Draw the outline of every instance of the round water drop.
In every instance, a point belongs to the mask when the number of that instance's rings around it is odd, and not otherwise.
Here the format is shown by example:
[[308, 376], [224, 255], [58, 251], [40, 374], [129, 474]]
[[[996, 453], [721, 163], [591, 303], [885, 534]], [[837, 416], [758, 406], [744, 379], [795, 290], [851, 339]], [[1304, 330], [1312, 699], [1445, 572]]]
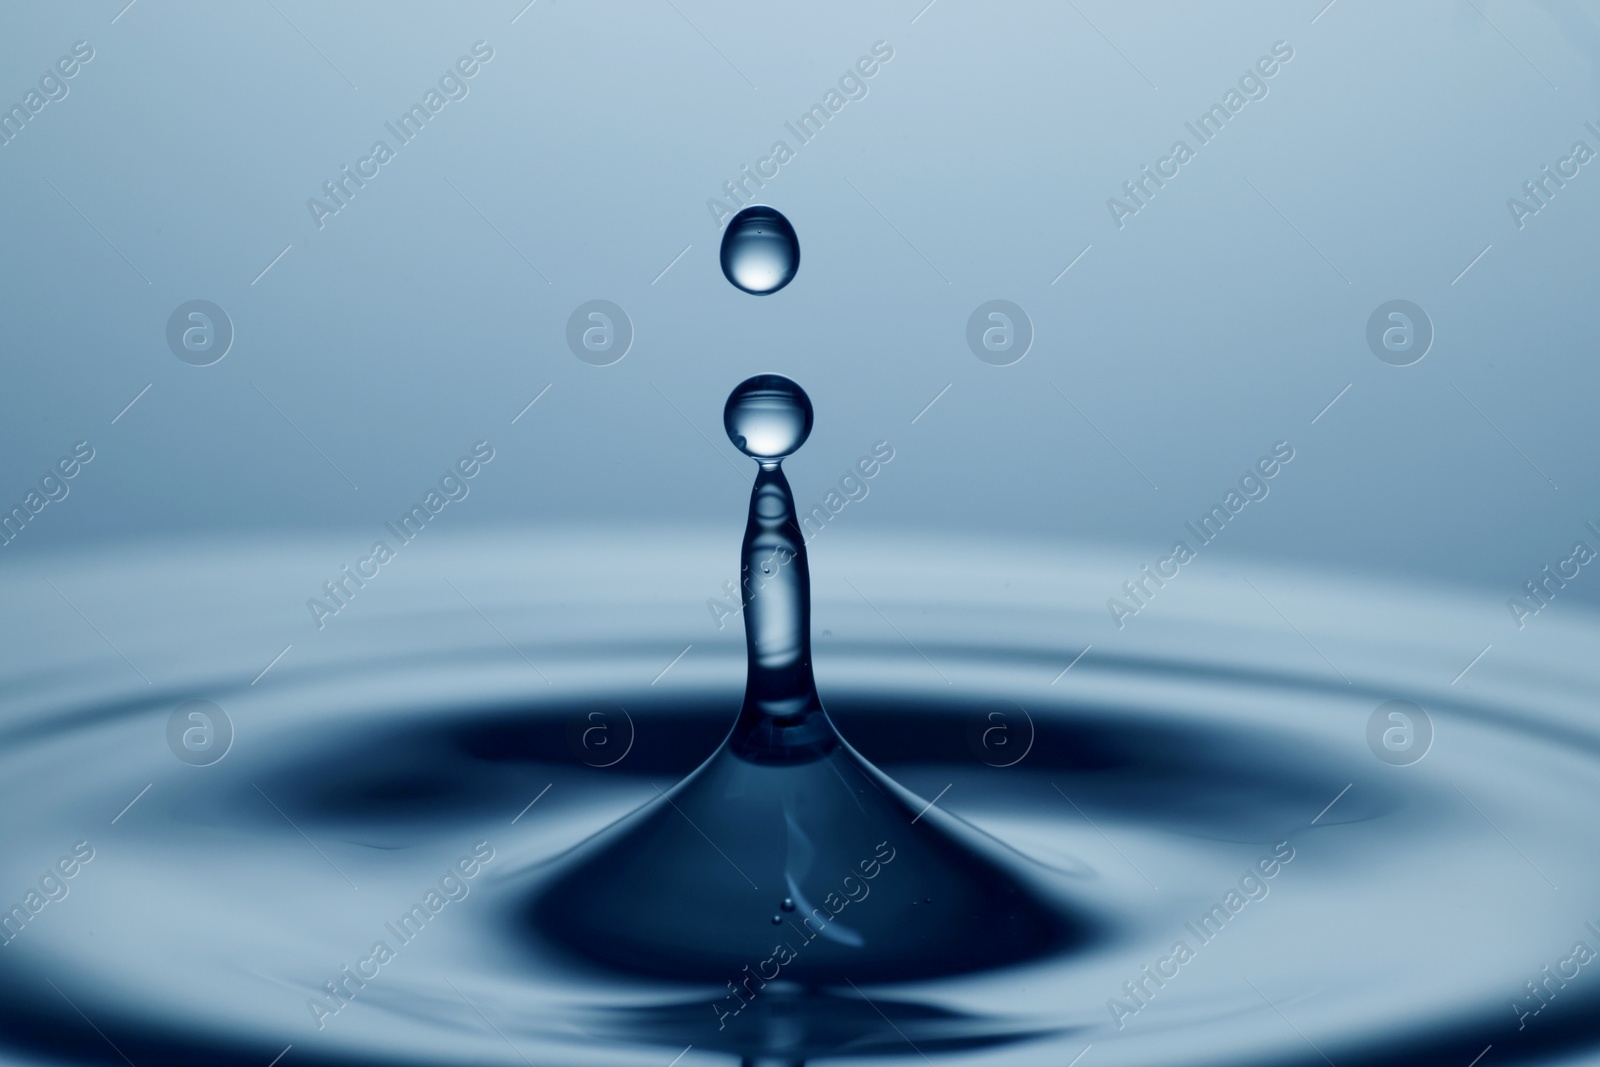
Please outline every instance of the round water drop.
[[794, 228], [783, 214], [770, 207], [755, 205], [743, 209], [731, 219], [725, 229], [721, 246], [721, 268], [731, 284], [745, 292], [760, 295], [771, 294], [785, 287], [796, 275], [800, 260], [799, 244]]
[[781, 906], [784, 911], [791, 912], [795, 910], [796, 906], [792, 898], [786, 897], [782, 902]]
[[745, 454], [765, 464], [777, 462], [796, 451], [807, 439], [813, 424], [813, 408], [803, 388], [789, 378], [775, 374], [760, 374], [747, 379], [734, 389], [727, 400], [724, 411], [724, 425], [730, 439]]

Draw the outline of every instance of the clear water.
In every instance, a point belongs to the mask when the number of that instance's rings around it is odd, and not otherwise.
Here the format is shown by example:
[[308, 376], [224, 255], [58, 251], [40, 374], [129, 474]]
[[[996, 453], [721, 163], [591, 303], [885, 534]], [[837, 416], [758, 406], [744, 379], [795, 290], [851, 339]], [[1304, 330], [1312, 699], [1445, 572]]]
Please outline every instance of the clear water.
[[[980, 971], [1044, 956], [1091, 937], [1085, 920], [1054, 899], [1035, 873], [994, 840], [930, 805], [875, 768], [840, 736], [816, 691], [810, 645], [810, 582], [806, 547], [781, 461], [803, 444], [813, 413], [803, 389], [785, 377], [768, 374], [746, 380], [729, 395], [724, 419], [731, 439], [758, 462], [742, 549], [741, 594], [747, 653], [745, 697], [731, 731], [713, 756], [667, 793], [562, 858], [533, 896], [526, 916], [533, 935], [560, 945], [576, 958], [601, 963], [619, 972], [728, 985], [716, 1011], [719, 1032], [772, 995], [815, 994], [838, 984], [910, 980]], [[649, 908], [639, 907], [641, 887], [647, 887]]]
[[722, 271], [729, 282], [747, 293], [762, 295], [774, 293], [788, 285], [796, 275], [800, 261], [799, 241], [793, 226], [781, 212], [763, 205], [753, 205], [740, 210], [727, 224], [723, 233], [720, 255]]
[[730, 439], [740, 451], [763, 464], [780, 461], [802, 446], [812, 429], [814, 414], [809, 398], [795, 382], [780, 374], [761, 374], [748, 379], [732, 390], [724, 408], [724, 427]]
[[[0, 1040], [7, 1062], [121, 1062], [78, 1009], [136, 1063], [265, 1064], [292, 1042], [286, 1063], [663, 1064], [733, 1064], [738, 1056], [946, 1056], [951, 1063], [1066, 1063], [1092, 1043], [1082, 1063], [1320, 1063], [1296, 1027], [1336, 1063], [1468, 1062], [1484, 1048], [1559, 1063], [1596, 1042], [1589, 967], [1520, 1030], [1511, 1006], [1600, 919], [1593, 878], [1600, 751], [1592, 714], [1594, 629], [1554, 623], [1539, 647], [1496, 649], [1454, 687], [1468, 615], [1441, 596], [1251, 571], [1350, 680], [1348, 685], [1231, 576], [1195, 574], [1137, 646], [1068, 663], [1105, 626], [1095, 597], [1118, 581], [1117, 563], [1040, 544], [1029, 568], [994, 562], [1018, 554], [898, 538], [817, 548], [816, 673], [829, 715], [852, 747], [916, 799], [889, 788], [883, 809], [971, 828], [1075, 927], [1019, 965], [927, 976], [838, 969], [850, 946], [785, 930], [816, 983], [767, 987], [721, 1029], [731, 990], [772, 955], [787, 884], [742, 859], [746, 843], [717, 836], [753, 808], [740, 802], [702, 839], [681, 819], [670, 830], [683, 870], [741, 907], [728, 926], [749, 939], [747, 956], [708, 955], [685, 936], [685, 975], [643, 959], [586, 959], [535, 911], [550, 873], [623, 819], [664, 821], [661, 797], [714, 753], [742, 705], [747, 650], [733, 626], [717, 633], [702, 605], [731, 571], [725, 530], [663, 531], [651, 539], [556, 531], [435, 545], [316, 633], [283, 597], [345, 550], [342, 541], [241, 546], [81, 562], [63, 591], [116, 590], [88, 607], [104, 629], [152, 635], [117, 644], [152, 681], [148, 686], [32, 576], [7, 577], [6, 595], [42, 626], [13, 636], [5, 673], [10, 708], [0, 760], [5, 832], [0, 874], [9, 906], [80, 840], [96, 854], [0, 953]], [[911, 828], [849, 827], [844, 864], [813, 870], [819, 888], [845, 895], [844, 878], [885, 839], [901, 852], [838, 917], [852, 931], [929, 906], [904, 857]], [[681, 893], [621, 856], [613, 873], [617, 929], [670, 946], [685, 932]], [[1426, 707], [1437, 731], [1431, 753], [1407, 768], [1377, 760], [1365, 741], [1372, 709], [1399, 696]], [[236, 733], [227, 757], [205, 768], [175, 758], [165, 733], [172, 710], [197, 697], [226, 709]], [[387, 930], [482, 840], [495, 854], [409, 945]], [[1204, 947], [1187, 930], [1283, 841], [1295, 858]], [[397, 953], [322, 1029], [307, 1003], [382, 940]], [[1119, 1029], [1106, 1004], [1183, 939], [1197, 954]], [[256, 685], [250, 682], [288, 641], [294, 646]], [[999, 705], [1010, 737], [987, 736]]]
[[[766, 375], [740, 388], [727, 423], [759, 461], [742, 551], [745, 637], [713, 628], [701, 606], [731, 565], [729, 530], [662, 531], [648, 544], [579, 530], [438, 543], [390, 568], [320, 632], [304, 621], [285, 641], [284, 592], [344, 554], [342, 544], [245, 545], [77, 562], [72, 586], [104, 590], [94, 612], [115, 633], [144, 633], [112, 655], [27, 576], [4, 578], [11, 602], [42, 624], [12, 637], [0, 775], [6, 831], [0, 889], [23, 909], [0, 949], [0, 1041], [7, 1063], [310, 1063], [769, 1064], [927, 1056], [953, 1063], [1467, 1063], [1491, 1044], [1498, 1062], [1574, 1062], [1597, 1047], [1599, 984], [1574, 948], [1600, 944], [1593, 799], [1600, 788], [1600, 743], [1593, 717], [1595, 626], [1553, 618], [1540, 645], [1511, 646], [1460, 674], [1465, 614], [1443, 593], [1251, 570], [1301, 626], [1291, 630], [1222, 565], [1172, 586], [1136, 641], [1079, 651], [1106, 627], [1099, 603], [1120, 569], [1086, 551], [865, 538], [820, 550], [817, 599], [779, 458], [804, 442], [803, 395]], [[1373, 714], [1400, 699], [1426, 710], [1433, 732], [1426, 757], [1402, 764], [1368, 739]], [[197, 726], [229, 735], [222, 756], [198, 758], [182, 739]]]

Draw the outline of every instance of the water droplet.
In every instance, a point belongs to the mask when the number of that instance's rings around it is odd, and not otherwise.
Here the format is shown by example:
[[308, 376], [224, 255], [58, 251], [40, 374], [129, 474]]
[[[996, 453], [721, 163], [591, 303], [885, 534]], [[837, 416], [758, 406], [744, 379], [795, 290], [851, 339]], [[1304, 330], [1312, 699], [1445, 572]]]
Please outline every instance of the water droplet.
[[807, 439], [813, 425], [813, 410], [809, 398], [801, 387], [789, 378], [775, 374], [760, 374], [747, 379], [734, 389], [727, 400], [724, 411], [724, 426], [731, 440], [741, 451], [764, 464], [778, 461], [796, 451]]
[[735, 446], [758, 461], [760, 467], [753, 484], [741, 553], [748, 660], [745, 702], [728, 745], [746, 759], [814, 759], [839, 743], [816, 694], [810, 660], [810, 610], [809, 569], [792, 493], [780, 463], [804, 443], [812, 426], [812, 406], [800, 385], [781, 375], [763, 374], [744, 380], [730, 394], [724, 410], [724, 425]]
[[754, 205], [739, 211], [726, 225], [721, 246], [721, 265], [726, 278], [737, 288], [756, 295], [771, 294], [785, 287], [797, 274], [800, 258], [799, 243], [794, 229], [787, 218], [775, 209], [766, 206]]
[[[605, 966], [693, 981], [722, 981], [750, 959], [749, 923], [792, 924], [801, 904], [811, 914], [795, 933], [814, 945], [785, 966], [784, 978], [805, 987], [858, 979], [879, 980], [971, 972], [1039, 957], [1092, 936], [1092, 927], [1048, 895], [1044, 881], [997, 842], [957, 819], [920, 817], [928, 802], [896, 784], [841, 739], [816, 690], [810, 651], [810, 580], [805, 538], [781, 460], [802, 446], [812, 426], [812, 405], [801, 387], [783, 375], [763, 374], [739, 383], [723, 411], [727, 433], [741, 451], [757, 460], [739, 556], [747, 660], [744, 702], [720, 749], [670, 791], [575, 849], [538, 891], [530, 915], [540, 934]], [[893, 863], [895, 888], [837, 922], [827, 917], [826, 900], [850, 887], [837, 878]], [[750, 880], [737, 880], [695, 858], [706, 840], [714, 841]], [[749, 885], [782, 885], [789, 894], [772, 913]], [[1002, 900], [999, 922], [975, 910], [973, 902]], [[637, 908], [641, 886], [649, 886], [650, 908]], [[914, 899], [920, 923], [904, 922]]]

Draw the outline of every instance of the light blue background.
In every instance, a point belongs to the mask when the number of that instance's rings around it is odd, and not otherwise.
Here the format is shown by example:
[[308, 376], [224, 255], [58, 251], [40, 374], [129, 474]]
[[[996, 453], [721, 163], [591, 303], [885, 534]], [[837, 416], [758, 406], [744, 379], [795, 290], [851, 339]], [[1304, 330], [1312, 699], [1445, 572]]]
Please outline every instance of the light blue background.
[[[1277, 440], [1291, 441], [1297, 457], [1208, 552], [1322, 569], [1466, 583], [1478, 588], [1486, 626], [1514, 631], [1503, 602], [1600, 519], [1593, 400], [1600, 164], [1591, 164], [1519, 232], [1505, 202], [1599, 123], [1596, 16], [1573, 2], [1334, 2], [983, 4], [954, 0], [808, 4], [786, 9], [685, 0], [452, 4], [110, 3], [13, 6], [0, 33], [0, 99], [10, 106], [78, 39], [97, 55], [0, 155], [0, 189], [9, 205], [1, 302], [6, 352], [0, 403], [0, 496], [9, 508], [78, 439], [93, 442], [97, 458], [0, 556], [0, 566], [25, 567], [41, 553], [119, 551], [142, 541], [350, 529], [362, 541], [410, 507], [475, 440], [489, 439], [499, 456], [442, 520], [459, 532], [508, 524], [596, 524], [648, 533], [661, 522], [722, 524], [734, 558], [749, 474], [719, 428], [723, 397], [746, 374], [778, 370], [802, 382], [818, 409], [811, 443], [785, 466], [804, 506], [882, 438], [898, 455], [830, 537], [870, 532], [1015, 534], [1112, 547], [1136, 569], [1155, 560]], [[895, 56], [761, 194], [794, 221], [805, 253], [797, 281], [768, 299], [740, 294], [719, 276], [712, 198], [880, 39]], [[1113, 225], [1105, 203], [1281, 39], [1295, 58], [1125, 229]], [[305, 204], [481, 39], [496, 51], [469, 87], [320, 231]], [[966, 316], [991, 298], [1014, 300], [1033, 318], [1034, 348], [1014, 367], [986, 366], [965, 347]], [[206, 369], [179, 362], [163, 340], [171, 310], [196, 297], [221, 304], [238, 332], [228, 357]], [[1438, 334], [1424, 361], [1394, 369], [1366, 349], [1367, 315], [1393, 297], [1420, 303]], [[597, 369], [566, 350], [567, 315], [593, 297], [627, 308], [637, 336], [625, 360]], [[1600, 577], [1583, 572], [1554, 610], [1600, 600]]]

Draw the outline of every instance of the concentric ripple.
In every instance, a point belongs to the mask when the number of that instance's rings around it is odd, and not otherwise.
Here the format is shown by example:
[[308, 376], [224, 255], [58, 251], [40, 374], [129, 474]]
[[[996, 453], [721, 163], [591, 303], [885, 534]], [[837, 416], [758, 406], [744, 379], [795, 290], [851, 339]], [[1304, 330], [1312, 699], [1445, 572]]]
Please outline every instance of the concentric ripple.
[[[941, 813], [995, 839], [1091, 924], [1095, 933], [1016, 966], [923, 980], [770, 981], [737, 994], [747, 971], [683, 982], [583, 960], [526, 920], [527, 890], [549, 863], [670, 788], [718, 746], [740, 704], [745, 653], [737, 626], [720, 629], [705, 604], [732, 575], [721, 538], [693, 531], [639, 543], [539, 531], [418, 548], [318, 631], [302, 603], [343, 543], [297, 543], [41, 563], [99, 634], [35, 573], [9, 574], [4, 593], [38, 625], [13, 637], [0, 756], [0, 902], [24, 907], [0, 950], [0, 1043], [8, 1063], [122, 1062], [265, 1065], [291, 1045], [281, 1063], [665, 1064], [770, 1063], [924, 1055], [953, 1063], [1067, 1063], [1086, 1048], [1097, 1064], [1468, 1062], [1490, 1044], [1497, 1062], [1566, 1062], [1594, 1048], [1600, 982], [1583, 966], [1536, 1015], [1527, 987], [1600, 940], [1593, 800], [1600, 786], [1593, 623], [1541, 617], [1538, 642], [1496, 639], [1496, 600], [1251, 568], [1251, 587], [1217, 560], [1118, 632], [1101, 605], [1118, 580], [1115, 562], [1057, 545], [838, 542], [813, 548], [817, 672], [840, 730], [860, 752]], [[1379, 758], [1368, 740], [1374, 710], [1395, 699], [1421, 707], [1432, 724], [1431, 750], [1406, 766]], [[169, 744], [169, 718], [189, 700], [211, 701], [231, 724], [231, 748], [210, 766], [180, 759]], [[853, 909], [918, 896], [888, 862]], [[737, 880], [709, 839], [692, 861]], [[631, 904], [648, 917], [658, 905], [642, 883]], [[780, 887], [760, 887], [777, 919], [785, 915]], [[81, 842], [93, 858], [58, 868]]]

